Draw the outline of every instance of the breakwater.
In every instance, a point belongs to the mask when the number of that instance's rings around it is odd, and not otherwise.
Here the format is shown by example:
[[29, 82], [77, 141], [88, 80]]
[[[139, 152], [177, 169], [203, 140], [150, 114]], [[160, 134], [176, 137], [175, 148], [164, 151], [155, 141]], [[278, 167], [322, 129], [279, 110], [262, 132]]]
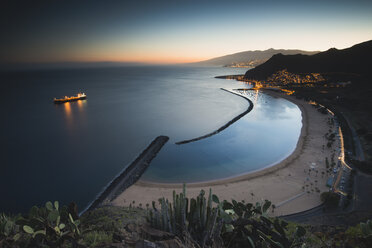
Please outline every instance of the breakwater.
[[226, 89], [222, 88], [220, 89], [223, 90], [232, 94], [234, 94], [241, 97], [245, 99], [246, 99], [249, 103], [248, 109], [243, 112], [235, 117], [224, 125], [218, 129], [212, 132], [202, 136], [195, 138], [187, 140], [176, 142], [177, 145], [180, 145], [189, 143], [201, 140], [212, 136], [219, 133], [227, 128], [231, 125], [250, 112], [253, 108], [253, 102], [248, 98], [244, 96]]
[[151, 143], [132, 163], [119, 174], [116, 178], [111, 181], [91, 204], [82, 212], [88, 211], [105, 204], [113, 200], [125, 190], [138, 181], [138, 180], [148, 167], [152, 160], [157, 154], [169, 139], [169, 137], [165, 136], [157, 136]]

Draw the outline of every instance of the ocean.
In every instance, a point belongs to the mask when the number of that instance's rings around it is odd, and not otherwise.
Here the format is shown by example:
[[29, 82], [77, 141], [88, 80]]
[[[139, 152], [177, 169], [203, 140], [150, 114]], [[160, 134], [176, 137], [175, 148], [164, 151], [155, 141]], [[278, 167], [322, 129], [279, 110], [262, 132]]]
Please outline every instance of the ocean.
[[[247, 84], [233, 80], [216, 79], [215, 76], [246, 73], [244, 68], [161, 66], [130, 66], [119, 68], [98, 68], [0, 73], [1, 105], [2, 120], [0, 126], [1, 149], [0, 154], [0, 191], [1, 197], [0, 212], [26, 212], [31, 206], [58, 199], [63, 205], [73, 201], [77, 203], [80, 210], [84, 209], [109, 182], [138, 156], [155, 137], [166, 134], [170, 139], [150, 165], [140, 180], [167, 183], [200, 182], [235, 176], [265, 168], [286, 158], [295, 149], [301, 130], [301, 112], [296, 105], [283, 99], [271, 97], [260, 92], [248, 91], [242, 93], [254, 103], [253, 110], [221, 132], [208, 138], [181, 145], [174, 144], [179, 141], [191, 139], [213, 132], [247, 109], [249, 102], [240, 97], [220, 89], [250, 88]], [[74, 95], [85, 91], [88, 100], [55, 105], [52, 98]]]

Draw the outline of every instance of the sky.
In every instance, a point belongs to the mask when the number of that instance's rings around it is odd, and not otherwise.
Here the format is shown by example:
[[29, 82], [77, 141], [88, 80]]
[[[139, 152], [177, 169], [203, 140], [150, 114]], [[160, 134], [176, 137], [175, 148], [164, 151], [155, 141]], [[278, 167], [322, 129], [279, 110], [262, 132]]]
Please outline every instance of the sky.
[[275, 1], [257, 0], [234, 1], [184, 0], [151, 0], [121, 1], [107, 0], [103, 1], [35, 0], [30, 1], [4, 0], [0, 2], [0, 64], [23, 63], [82, 62], [100, 62], [104, 61], [119, 62], [172, 63], [195, 62], [233, 53], [251, 50], [263, 50], [271, 48], [282, 49], [298, 49], [316, 51], [323, 51], [333, 47], [340, 49], [346, 48], [358, 43], [372, 39], [372, 1], [350, 0]]

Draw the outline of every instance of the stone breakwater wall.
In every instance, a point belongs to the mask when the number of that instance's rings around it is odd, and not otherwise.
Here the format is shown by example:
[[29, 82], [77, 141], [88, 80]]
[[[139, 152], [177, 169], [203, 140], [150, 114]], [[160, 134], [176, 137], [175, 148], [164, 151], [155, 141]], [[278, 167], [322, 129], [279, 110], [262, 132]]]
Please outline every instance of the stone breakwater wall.
[[87, 208], [84, 212], [88, 211], [111, 202], [113, 200], [119, 195], [132, 185], [137, 182], [144, 172], [145, 172], [153, 158], [155, 158], [157, 154], [169, 139], [169, 137], [165, 136], [157, 136], [151, 143], [131, 164], [127, 167], [115, 178], [110, 182], [98, 196]]
[[228, 90], [221, 88], [221, 90], [223, 90], [232, 94], [234, 94], [241, 97], [245, 99], [249, 102], [249, 105], [246, 111], [242, 112], [242, 113], [235, 117], [224, 125], [218, 129], [208, 134], [195, 138], [187, 140], [176, 142], [177, 145], [180, 145], [189, 143], [201, 140], [212, 136], [219, 133], [227, 128], [245, 115], [249, 113], [253, 108], [253, 103], [251, 100], [244, 96]]

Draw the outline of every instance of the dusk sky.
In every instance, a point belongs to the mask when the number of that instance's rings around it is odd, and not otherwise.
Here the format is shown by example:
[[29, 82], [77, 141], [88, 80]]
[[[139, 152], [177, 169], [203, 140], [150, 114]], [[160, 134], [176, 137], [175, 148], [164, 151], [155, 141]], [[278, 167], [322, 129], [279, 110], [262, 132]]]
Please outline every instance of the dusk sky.
[[198, 61], [233, 53], [250, 50], [261, 50], [272, 48], [315, 50], [324, 50], [334, 47], [341, 49], [372, 39], [372, 1], [333, 1], [329, 0], [317, 1], [225, 1], [190, 0], [148, 1], [141, 0], [133, 1], [59, 1], [54, 0], [38, 1], [1, 1], [0, 19], [2, 34], [0, 38], [0, 63], [35, 62], [83, 62], [104, 61], [127, 62], [168, 63]]

